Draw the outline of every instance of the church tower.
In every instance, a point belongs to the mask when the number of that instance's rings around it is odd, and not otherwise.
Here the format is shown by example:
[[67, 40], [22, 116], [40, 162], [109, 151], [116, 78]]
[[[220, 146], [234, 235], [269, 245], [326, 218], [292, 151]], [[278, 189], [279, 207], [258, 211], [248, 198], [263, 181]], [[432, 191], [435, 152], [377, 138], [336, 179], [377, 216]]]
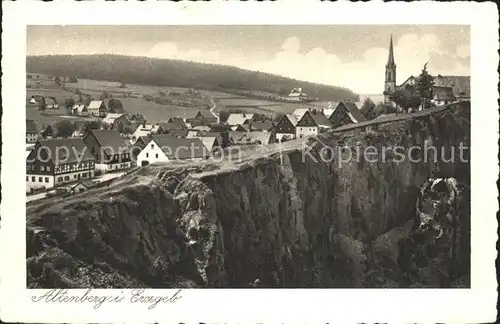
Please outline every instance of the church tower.
[[391, 34], [389, 52], [388, 56], [388, 60], [385, 69], [385, 80], [384, 95], [385, 101], [386, 103], [390, 102], [389, 95], [391, 93], [395, 90], [396, 86], [396, 66], [394, 57], [392, 36]]

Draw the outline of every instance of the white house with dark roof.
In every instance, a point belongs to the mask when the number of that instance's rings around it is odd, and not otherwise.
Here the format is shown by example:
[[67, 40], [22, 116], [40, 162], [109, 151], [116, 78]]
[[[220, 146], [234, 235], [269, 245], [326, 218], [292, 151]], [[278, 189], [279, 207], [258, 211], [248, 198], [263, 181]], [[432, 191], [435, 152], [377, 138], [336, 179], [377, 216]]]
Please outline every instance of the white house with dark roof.
[[90, 115], [97, 117], [101, 117], [103, 118], [105, 117], [107, 113], [107, 109], [105, 105], [104, 101], [100, 100], [98, 101], [91, 101], [88, 106], [87, 108]]
[[137, 156], [137, 166], [145, 166], [150, 164], [166, 162], [177, 160], [190, 160], [192, 161], [205, 159], [209, 157], [210, 151], [205, 146], [200, 138], [193, 138], [189, 139], [183, 138], [179, 139], [169, 135], [153, 135], [151, 139]]

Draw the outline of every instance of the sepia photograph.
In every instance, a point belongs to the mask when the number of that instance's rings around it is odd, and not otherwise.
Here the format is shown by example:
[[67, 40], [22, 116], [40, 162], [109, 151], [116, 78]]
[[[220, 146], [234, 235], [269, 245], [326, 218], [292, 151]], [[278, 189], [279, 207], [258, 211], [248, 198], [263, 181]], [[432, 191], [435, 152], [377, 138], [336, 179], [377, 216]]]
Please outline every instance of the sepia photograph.
[[235, 26], [73, 26], [27, 26], [26, 93], [26, 208], [27, 288], [470, 288], [470, 27], [461, 25]]
[[498, 200], [498, 53], [498, 14], [489, 3], [423, 1], [379, 3], [261, 1], [247, 2], [183, 2], [82, 1], [66, 2], [2, 2], [2, 70], [0, 246], [0, 314], [1, 322], [52, 323], [334, 323], [493, 323], [498, 296], [495, 272]]

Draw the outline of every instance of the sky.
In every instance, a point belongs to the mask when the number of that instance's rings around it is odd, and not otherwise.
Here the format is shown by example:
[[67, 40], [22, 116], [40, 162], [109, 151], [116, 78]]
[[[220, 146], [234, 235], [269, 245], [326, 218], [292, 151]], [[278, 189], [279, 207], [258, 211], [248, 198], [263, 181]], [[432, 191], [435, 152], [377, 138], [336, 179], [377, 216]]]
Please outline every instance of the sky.
[[389, 42], [392, 33], [397, 71], [397, 84], [403, 83], [410, 75], [418, 75], [426, 61], [429, 72], [434, 75], [470, 75], [470, 26], [454, 25], [357, 25], [286, 26], [282, 25], [266, 26], [259, 25], [245, 26], [66, 26], [27, 26], [27, 55], [84, 54], [108, 53], [126, 55], [176, 59], [206, 63], [229, 65], [245, 69], [270, 73], [302, 80], [349, 88], [358, 94], [379, 94], [383, 91], [385, 66], [387, 62]]

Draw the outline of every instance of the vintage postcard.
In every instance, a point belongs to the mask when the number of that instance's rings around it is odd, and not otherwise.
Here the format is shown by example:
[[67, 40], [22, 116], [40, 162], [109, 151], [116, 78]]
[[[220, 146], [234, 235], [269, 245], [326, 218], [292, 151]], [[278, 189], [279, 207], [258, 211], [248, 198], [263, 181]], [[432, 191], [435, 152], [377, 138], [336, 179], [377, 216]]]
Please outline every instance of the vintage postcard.
[[2, 46], [2, 115], [1, 206], [1, 320], [9, 322], [209, 322], [484, 322], [495, 321], [497, 288], [495, 274], [498, 153], [498, 15], [493, 4], [463, 3], [369, 3], [278, 2], [206, 3], [117, 2], [4, 3]]

